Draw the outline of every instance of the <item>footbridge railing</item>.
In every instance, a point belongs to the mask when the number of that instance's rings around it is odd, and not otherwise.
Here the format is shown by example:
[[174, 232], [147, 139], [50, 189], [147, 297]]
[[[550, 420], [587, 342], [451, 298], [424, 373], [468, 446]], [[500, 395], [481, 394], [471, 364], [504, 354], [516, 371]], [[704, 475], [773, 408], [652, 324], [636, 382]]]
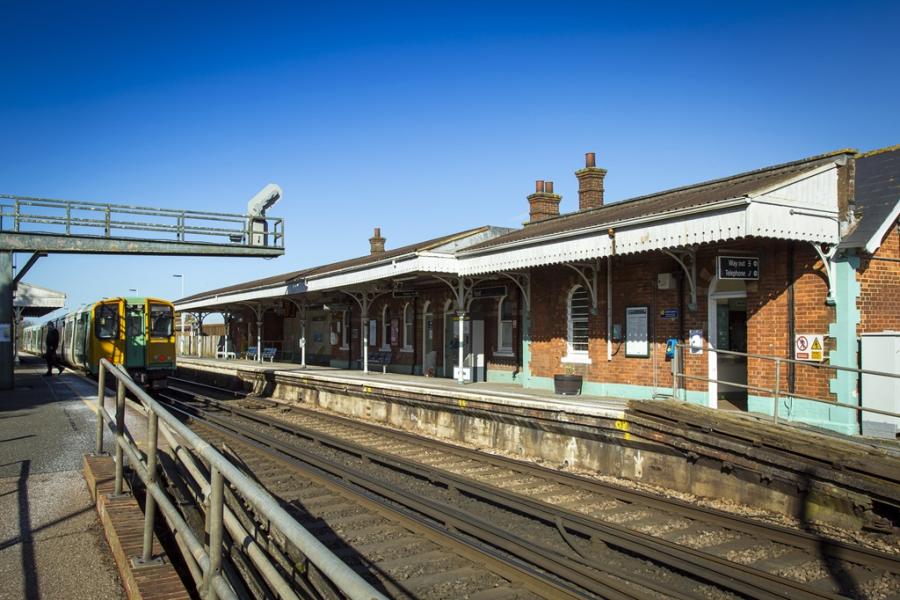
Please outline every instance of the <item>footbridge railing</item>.
[[[222, 570], [225, 531], [234, 541], [233, 547], [243, 549], [264, 580], [278, 597], [288, 599], [299, 598], [288, 582], [225, 503], [225, 484], [246, 501], [306, 557], [308, 561], [346, 597], [356, 600], [385, 599], [383, 595], [338, 558], [284, 510], [266, 490], [240, 470], [212, 446], [196, 434], [134, 382], [124, 369], [101, 358], [99, 373], [97, 406], [96, 453], [103, 453], [105, 428], [115, 434], [115, 494], [122, 494], [125, 456], [146, 487], [145, 516], [142, 555], [131, 559], [136, 566], [152, 562], [153, 533], [157, 508], [165, 519], [175, 538], [200, 593], [205, 598], [237, 599], [239, 595]], [[159, 432], [202, 490], [206, 513], [207, 542], [200, 542], [157, 479]], [[129, 391], [147, 413], [148, 423], [146, 450], [142, 453], [125, 424], [125, 400]], [[110, 415], [105, 408], [105, 383], [110, 376], [116, 380], [116, 415]], [[209, 477], [205, 475], [194, 454], [208, 465]]]
[[[0, 234], [30, 235], [63, 237], [77, 242], [79, 238], [90, 239], [95, 246], [98, 240], [140, 240], [180, 245], [197, 244], [238, 247], [261, 247], [284, 250], [284, 223], [282, 218], [256, 217], [234, 213], [220, 213], [175, 209], [144, 207], [120, 204], [101, 203], [0, 195]], [[75, 244], [71, 244], [71, 251], [91, 251], [90, 246]], [[64, 247], [47, 249], [57, 251], [67, 251]]]

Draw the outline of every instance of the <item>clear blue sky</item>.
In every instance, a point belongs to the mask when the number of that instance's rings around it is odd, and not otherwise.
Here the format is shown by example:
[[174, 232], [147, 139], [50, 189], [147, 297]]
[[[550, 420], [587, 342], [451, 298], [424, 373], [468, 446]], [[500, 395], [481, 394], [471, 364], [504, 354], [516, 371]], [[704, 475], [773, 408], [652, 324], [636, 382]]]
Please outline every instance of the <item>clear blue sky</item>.
[[286, 196], [271, 213], [287, 218], [287, 255], [276, 260], [57, 256], [42, 259], [25, 280], [69, 293], [70, 307], [137, 288], [141, 294], [177, 298], [181, 288], [172, 273], [185, 273], [189, 293], [367, 253], [372, 227], [381, 226], [389, 248], [482, 224], [517, 226], [527, 217], [526, 199], [535, 179], [555, 180], [564, 212], [577, 208], [575, 170], [583, 165], [583, 152], [596, 150], [599, 165], [607, 168], [607, 200], [616, 200], [845, 147], [868, 149], [900, 143], [900, 54], [895, 43], [900, 4], [859, 2], [662, 4], [426, 2], [394, 3], [261, 3], [2, 2], [0, 17], [0, 193], [83, 200], [242, 212], [248, 198], [268, 181], [280, 184]]

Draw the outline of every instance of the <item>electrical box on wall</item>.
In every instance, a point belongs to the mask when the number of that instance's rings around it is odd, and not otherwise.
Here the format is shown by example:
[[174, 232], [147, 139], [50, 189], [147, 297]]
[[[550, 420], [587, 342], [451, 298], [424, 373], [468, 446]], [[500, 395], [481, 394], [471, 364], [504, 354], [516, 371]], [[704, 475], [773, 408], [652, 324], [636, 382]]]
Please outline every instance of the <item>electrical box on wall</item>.
[[657, 276], [657, 288], [660, 290], [670, 290], [675, 289], [676, 285], [675, 276], [671, 273], [659, 273]]

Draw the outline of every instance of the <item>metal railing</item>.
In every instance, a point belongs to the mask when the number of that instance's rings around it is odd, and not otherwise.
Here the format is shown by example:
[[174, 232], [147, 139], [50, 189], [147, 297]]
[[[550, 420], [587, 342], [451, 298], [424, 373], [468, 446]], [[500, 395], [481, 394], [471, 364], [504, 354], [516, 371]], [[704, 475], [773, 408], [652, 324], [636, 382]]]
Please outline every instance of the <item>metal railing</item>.
[[[101, 359], [99, 369], [95, 452], [103, 454], [105, 427], [115, 434], [115, 468], [114, 495], [123, 494], [124, 464], [125, 456], [146, 487], [146, 496], [142, 556], [133, 558], [134, 567], [153, 563], [152, 548], [156, 511], [160, 511], [174, 535], [202, 597], [209, 599], [237, 599], [237, 594], [221, 569], [225, 528], [238, 547], [242, 548], [279, 598], [294, 598], [298, 597], [268, 557], [225, 504], [225, 482], [291, 543], [345, 596], [355, 600], [386, 598], [337, 557], [287, 513], [267, 491], [191, 430], [135, 383], [123, 368]], [[201, 543], [157, 480], [157, 456], [160, 431], [169, 446], [201, 488], [206, 508], [207, 544]], [[126, 392], [130, 392], [147, 412], [148, 424], [146, 450], [143, 454], [124, 424]], [[105, 385], [108, 374], [116, 379], [115, 416], [110, 416], [105, 409]], [[208, 465], [210, 474], [207, 480], [192, 453], [203, 459]]]
[[[0, 195], [0, 231], [23, 233], [47, 233], [59, 235], [77, 235], [103, 238], [132, 237], [135, 232], [150, 232], [170, 234], [166, 241], [263, 246], [284, 248], [284, 223], [282, 218], [259, 218], [260, 222], [265, 221], [265, 230], [254, 229], [251, 217], [239, 214], [153, 208], [127, 205], [35, 198], [6, 195]], [[253, 236], [263, 236], [256, 244]]]
[[900, 413], [846, 403], [835, 400], [805, 395], [785, 390], [782, 384], [783, 365], [793, 364], [815, 369], [851, 372], [860, 375], [869, 375], [900, 379], [900, 374], [791, 359], [776, 356], [708, 348], [704, 348], [705, 351], [716, 354], [772, 361], [774, 365], [774, 386], [770, 388], [765, 386], [724, 380], [686, 374], [684, 366], [684, 355], [685, 348], [691, 349], [689, 345], [678, 343], [671, 362], [672, 368], [673, 397], [677, 399], [679, 390], [687, 391], [683, 384], [685, 380], [699, 381], [737, 388], [771, 394], [774, 404], [772, 417], [775, 423], [779, 422], [779, 404], [782, 399], [811, 401], [854, 410], [859, 414], [867, 412], [900, 419]]

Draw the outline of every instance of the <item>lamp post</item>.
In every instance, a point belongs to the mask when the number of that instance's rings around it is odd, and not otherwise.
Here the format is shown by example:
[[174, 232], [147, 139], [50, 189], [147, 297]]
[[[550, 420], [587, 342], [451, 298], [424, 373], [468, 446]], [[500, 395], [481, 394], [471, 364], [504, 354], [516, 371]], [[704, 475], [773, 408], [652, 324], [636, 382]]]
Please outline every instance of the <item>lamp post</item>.
[[[180, 317], [180, 327], [181, 335], [179, 339], [179, 354], [184, 356], [184, 345], [185, 313], [181, 310]], [[184, 298], [184, 284], [185, 278], [183, 274], [173, 274], [172, 276], [176, 278], [180, 279], [181, 285], [181, 293], [180, 298]]]

